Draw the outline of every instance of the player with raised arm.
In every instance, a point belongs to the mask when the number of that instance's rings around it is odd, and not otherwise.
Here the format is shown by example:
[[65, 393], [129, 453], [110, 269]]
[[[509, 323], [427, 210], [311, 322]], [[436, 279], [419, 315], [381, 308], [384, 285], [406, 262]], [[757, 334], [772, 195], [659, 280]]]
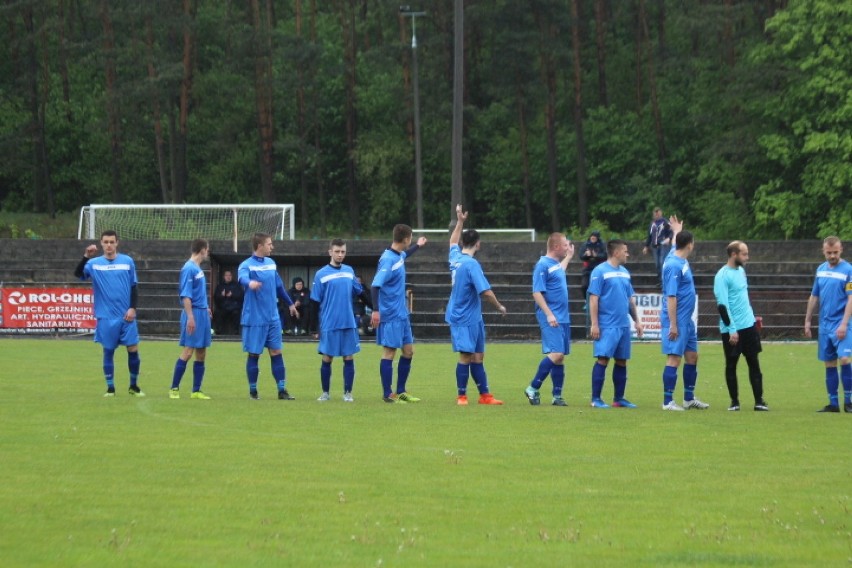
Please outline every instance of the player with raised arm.
[[211, 398], [201, 391], [205, 370], [206, 349], [211, 345], [212, 336], [211, 329], [211, 315], [208, 302], [208, 289], [206, 277], [201, 265], [209, 256], [209, 242], [199, 237], [191, 242], [191, 256], [181, 269], [179, 283], [179, 297], [183, 311], [181, 312], [179, 344], [183, 349], [175, 364], [172, 383], [169, 393], [171, 399], [180, 399], [180, 383], [185, 373], [189, 359], [195, 356], [193, 368], [193, 382], [191, 398], [206, 400]]
[[329, 401], [333, 357], [338, 356], [343, 357], [343, 401], [354, 402], [352, 394], [355, 375], [354, 354], [360, 352], [360, 339], [352, 306], [354, 297], [359, 297], [368, 307], [372, 307], [369, 295], [362, 287], [351, 267], [343, 263], [347, 252], [346, 242], [339, 238], [331, 241], [329, 248], [330, 262], [316, 273], [311, 291], [311, 299], [319, 313], [319, 339], [318, 352], [322, 357], [320, 376], [322, 392], [317, 401]]
[[100, 242], [103, 252], [102, 256], [96, 256], [98, 250], [97, 245], [91, 244], [85, 249], [84, 256], [76, 267], [74, 275], [83, 280], [91, 279], [93, 284], [95, 317], [97, 321], [94, 340], [102, 345], [103, 353], [103, 371], [107, 386], [105, 397], [115, 397], [114, 374], [114, 352], [119, 345], [124, 345], [127, 351], [130, 382], [128, 391], [131, 396], [143, 397], [145, 395], [138, 385], [138, 377], [141, 363], [138, 351], [139, 339], [136, 312], [138, 294], [137, 287], [138, 282], [134, 260], [129, 256], [118, 252], [119, 238], [114, 230], [106, 230], [101, 234]]
[[825, 382], [830, 403], [818, 412], [839, 413], [838, 385], [842, 381], [844, 393], [844, 411], [852, 414], [852, 336], [849, 332], [849, 324], [852, 317], [852, 265], [841, 257], [843, 249], [841, 240], [835, 236], [829, 236], [823, 242], [822, 250], [826, 261], [818, 267], [812, 291], [808, 301], [804, 325], [805, 337], [812, 337], [811, 326], [812, 315], [819, 303], [818, 358], [825, 363]]
[[531, 405], [540, 405], [540, 389], [544, 381], [549, 375], [552, 381], [552, 406], [568, 406], [562, 395], [564, 380], [564, 356], [570, 353], [571, 330], [566, 270], [569, 263], [574, 254], [574, 245], [561, 233], [552, 233], [547, 240], [547, 254], [541, 257], [534, 267], [532, 277], [532, 295], [536, 305], [536, 316], [541, 332], [543, 358], [540, 362], [536, 374], [524, 392]]
[[610, 408], [601, 398], [608, 363], [611, 358], [616, 359], [612, 375], [614, 388], [613, 408], [633, 408], [637, 406], [625, 398], [627, 379], [627, 363], [631, 355], [631, 335], [630, 320], [633, 320], [638, 337], [642, 337], [643, 327], [638, 317], [630, 273], [624, 266], [629, 258], [628, 245], [624, 240], [613, 239], [607, 243], [608, 260], [595, 268], [591, 275], [589, 289], [589, 311], [591, 319], [590, 336], [594, 341], [594, 355], [597, 359], [592, 371], [592, 391], [591, 406], [595, 408]]
[[[709, 404], [702, 402], [694, 396], [698, 373], [697, 369], [698, 355], [697, 330], [692, 317], [696, 303], [696, 294], [693, 276], [688, 259], [694, 248], [694, 236], [688, 231], [682, 230], [683, 224], [676, 216], [671, 216], [670, 222], [674, 235], [675, 248], [668, 255], [663, 266], [663, 281], [662, 286], [665, 303], [661, 312], [661, 321], [662, 353], [667, 356], [666, 365], [662, 374], [664, 394], [662, 410], [673, 411], [682, 411], [686, 409], [694, 409], [703, 410], [709, 408]], [[683, 373], [684, 395], [684, 407], [679, 405], [672, 399], [677, 382], [677, 375], [682, 359], [684, 363]]]
[[[383, 401], [390, 403], [406, 403], [419, 402], [420, 399], [407, 392], [406, 388], [414, 352], [414, 341], [406, 299], [406, 279], [405, 260], [428, 242], [426, 237], [420, 237], [416, 244], [412, 245], [412, 229], [408, 225], [398, 224], [393, 228], [393, 241], [390, 247], [386, 249], [379, 259], [377, 271], [371, 286], [373, 309], [371, 317], [371, 325], [376, 331], [376, 342], [384, 348], [380, 364], [380, 374], [383, 391]], [[393, 393], [393, 363], [398, 349], [403, 350], [397, 368], [397, 389]]]
[[274, 246], [270, 235], [263, 233], [255, 233], [251, 240], [253, 255], [240, 264], [238, 270], [238, 280], [245, 290], [241, 320], [243, 351], [247, 353], [246, 371], [249, 387], [249, 397], [255, 401], [259, 398], [257, 387], [260, 354], [267, 348], [271, 359], [271, 369], [278, 391], [278, 400], [294, 400], [286, 387], [286, 369], [282, 353], [282, 328], [277, 306], [277, 298], [281, 298], [289, 307], [289, 311], [292, 316], [297, 317], [296, 307], [284, 288], [283, 283], [277, 271], [277, 265], [271, 257]]
[[502, 401], [495, 398], [490, 391], [484, 366], [485, 332], [481, 301], [483, 297], [496, 308], [502, 315], [506, 315], [506, 309], [496, 298], [483, 272], [480, 264], [474, 257], [481, 244], [478, 232], [472, 229], [464, 230], [461, 236], [462, 249], [451, 270], [453, 283], [445, 318], [450, 327], [453, 350], [459, 353], [459, 361], [456, 368], [456, 374], [458, 395], [457, 404], [463, 406], [468, 404], [466, 391], [469, 377], [472, 376], [480, 394], [479, 404], [492, 405], [503, 405]]

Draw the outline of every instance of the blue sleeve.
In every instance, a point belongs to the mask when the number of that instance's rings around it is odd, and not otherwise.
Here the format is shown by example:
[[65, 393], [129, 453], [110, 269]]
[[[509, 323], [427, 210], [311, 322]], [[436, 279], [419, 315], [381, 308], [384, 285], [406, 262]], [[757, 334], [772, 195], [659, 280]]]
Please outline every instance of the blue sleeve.
[[311, 288], [310, 299], [315, 302], [320, 302], [322, 297], [322, 285], [319, 278], [315, 278]]
[[546, 292], [547, 288], [546, 284], [546, 280], [547, 270], [543, 266], [537, 265], [533, 272], [532, 287], [533, 292]]
[[490, 284], [484, 274], [481, 267], [476, 263], [477, 265], [471, 274], [472, 280], [478, 294], [482, 294], [482, 293], [491, 289]]
[[280, 299], [284, 300], [289, 307], [295, 303], [285, 289], [282, 281], [279, 275], [278, 276], [276, 272], [276, 287], [277, 295]]
[[192, 293], [193, 276], [190, 270], [183, 268], [180, 274], [179, 297], [182, 298], [187, 297], [192, 298], [193, 294]]
[[250, 280], [250, 272], [247, 265], [244, 263], [239, 266], [238, 271], [238, 282], [242, 285], [244, 289], [248, 288]]

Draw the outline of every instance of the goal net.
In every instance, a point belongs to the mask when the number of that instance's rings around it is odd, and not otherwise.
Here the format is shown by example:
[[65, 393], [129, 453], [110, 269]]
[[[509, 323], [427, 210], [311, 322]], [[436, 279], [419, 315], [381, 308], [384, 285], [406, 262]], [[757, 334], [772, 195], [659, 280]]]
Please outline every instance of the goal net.
[[123, 240], [188, 240], [199, 237], [211, 240], [233, 240], [235, 253], [239, 241], [248, 239], [256, 232], [271, 234], [276, 240], [295, 239], [294, 204], [237, 205], [91, 205], [81, 208], [78, 232], [78, 239], [97, 239], [104, 230], [115, 230]]

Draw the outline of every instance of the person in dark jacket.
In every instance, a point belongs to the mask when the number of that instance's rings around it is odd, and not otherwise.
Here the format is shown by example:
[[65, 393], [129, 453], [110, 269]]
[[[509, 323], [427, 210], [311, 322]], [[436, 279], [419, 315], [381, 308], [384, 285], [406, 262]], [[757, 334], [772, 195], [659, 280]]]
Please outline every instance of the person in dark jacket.
[[306, 335], [317, 327], [313, 323], [313, 312], [310, 297], [310, 289], [304, 285], [304, 280], [300, 277], [295, 277], [292, 281], [292, 287], [288, 292], [293, 301], [298, 313], [298, 318], [288, 317], [287, 322], [287, 329], [294, 335]]
[[600, 264], [607, 260], [607, 255], [606, 244], [601, 238], [600, 231], [593, 231], [581, 249], [581, 255], [580, 257], [583, 262], [582, 276], [581, 283], [583, 299], [587, 301], [587, 291], [589, 284], [591, 272]]
[[235, 335], [240, 333], [240, 320], [244, 293], [242, 287], [234, 279], [233, 271], [227, 269], [223, 274], [223, 280], [217, 287], [214, 293], [214, 323], [216, 335]]

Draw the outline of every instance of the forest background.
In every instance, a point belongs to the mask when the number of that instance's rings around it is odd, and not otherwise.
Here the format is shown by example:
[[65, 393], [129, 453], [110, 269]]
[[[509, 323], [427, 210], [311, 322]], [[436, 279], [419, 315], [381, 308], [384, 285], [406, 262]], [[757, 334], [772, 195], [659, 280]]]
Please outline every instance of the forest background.
[[[704, 238], [790, 239], [852, 233], [852, 2], [832, 0], [455, 0], [464, 6], [463, 200], [475, 226], [580, 231], [590, 226], [621, 235], [642, 233], [656, 204], [683, 217]], [[0, 7], [0, 200], [3, 212], [69, 213], [91, 203], [295, 203], [300, 236], [385, 234], [395, 222], [416, 222], [411, 18], [400, 13], [400, 2], [385, 0], [5, 0]], [[454, 0], [421, 0], [410, 8], [427, 12], [416, 21], [425, 227], [445, 227], [451, 218], [451, 148], [454, 48]]]

